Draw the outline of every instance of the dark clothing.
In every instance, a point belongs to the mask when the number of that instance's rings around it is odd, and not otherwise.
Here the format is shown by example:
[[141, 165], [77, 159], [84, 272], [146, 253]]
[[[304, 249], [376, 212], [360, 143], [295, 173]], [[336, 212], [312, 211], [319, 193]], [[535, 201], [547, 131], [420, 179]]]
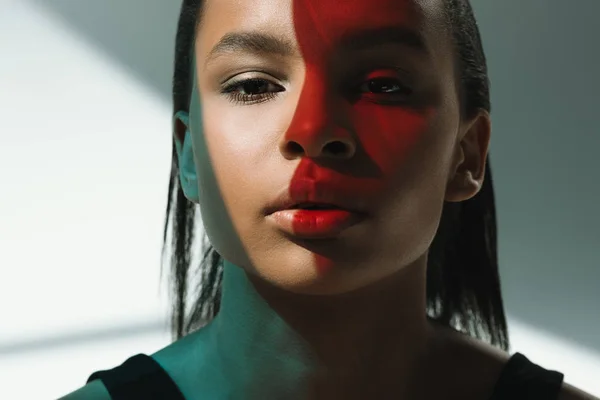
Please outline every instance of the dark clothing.
[[[142, 354], [138, 354], [128, 359], [121, 365], [110, 370], [96, 372], [89, 377], [88, 382], [97, 379], [101, 379], [111, 396], [112, 400], [186, 400], [174, 382], [155, 360], [149, 356]], [[515, 353], [509, 360], [503, 369], [492, 396], [489, 400], [557, 400], [564, 377], [562, 373], [545, 369], [533, 363], [520, 353]]]

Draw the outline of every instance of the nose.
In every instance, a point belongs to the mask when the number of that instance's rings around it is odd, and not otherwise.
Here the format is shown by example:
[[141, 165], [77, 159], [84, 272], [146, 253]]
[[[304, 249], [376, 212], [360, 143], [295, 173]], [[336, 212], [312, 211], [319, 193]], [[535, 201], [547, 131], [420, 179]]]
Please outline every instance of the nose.
[[342, 127], [340, 113], [326, 97], [325, 91], [311, 84], [311, 88], [305, 87], [291, 123], [279, 146], [283, 156], [289, 160], [301, 157], [338, 159], [343, 160], [351, 159], [355, 155], [357, 146], [356, 140], [349, 129]]
[[353, 140], [345, 138], [317, 138], [305, 136], [295, 139], [287, 138], [281, 145], [281, 151], [286, 159], [293, 159], [301, 157], [318, 158], [349, 159], [353, 157], [356, 151], [356, 147]]

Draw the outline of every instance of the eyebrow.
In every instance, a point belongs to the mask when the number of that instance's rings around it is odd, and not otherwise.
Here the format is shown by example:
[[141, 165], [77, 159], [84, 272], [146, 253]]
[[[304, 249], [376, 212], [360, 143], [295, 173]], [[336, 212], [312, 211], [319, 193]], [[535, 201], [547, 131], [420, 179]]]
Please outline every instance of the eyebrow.
[[[206, 58], [205, 66], [220, 56], [227, 54], [232, 54], [243, 52], [247, 53], [290, 57], [300, 54], [295, 43], [283, 37], [256, 31], [232, 32], [225, 34], [211, 50]], [[425, 54], [430, 53], [425, 40], [420, 32], [406, 27], [398, 26], [383, 27], [348, 31], [338, 40], [338, 46], [347, 51], [365, 50], [374, 47], [389, 44], [399, 44]]]
[[271, 55], [289, 57], [298, 53], [297, 49], [294, 43], [287, 39], [266, 33], [250, 31], [248, 32], [234, 32], [228, 33], [222, 37], [216, 45], [212, 48], [205, 61], [205, 65], [210, 63], [220, 56], [227, 54], [243, 52], [247, 53]]
[[430, 50], [428, 47], [425, 39], [421, 32], [404, 26], [395, 25], [359, 30], [349, 31], [342, 35], [338, 44], [346, 50], [365, 50], [373, 47], [391, 44], [397, 44], [412, 49], [419, 53], [427, 54]]

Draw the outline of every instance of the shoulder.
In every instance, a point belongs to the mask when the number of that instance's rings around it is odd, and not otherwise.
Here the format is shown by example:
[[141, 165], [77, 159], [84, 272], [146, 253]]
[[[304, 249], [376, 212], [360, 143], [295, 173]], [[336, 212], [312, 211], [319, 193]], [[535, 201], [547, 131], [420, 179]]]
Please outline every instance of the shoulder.
[[75, 391], [65, 396], [58, 399], [59, 400], [111, 400], [111, 397], [103, 383], [99, 380], [95, 380]]
[[[437, 393], [439, 398], [450, 393], [455, 393], [454, 397], [468, 400], [473, 399], [484, 399], [491, 398], [498, 380], [505, 366], [510, 359], [510, 355], [502, 350], [448, 327], [442, 326], [437, 326], [437, 336], [434, 342], [434, 369], [433, 376], [442, 384], [438, 385], [444, 393]], [[437, 398], [433, 394], [430, 398]]]
[[[451, 353], [447, 353], [455, 360], [460, 360], [460, 366], [455, 365], [455, 370], [462, 371], [469, 370], [470, 382], [469, 386], [474, 389], [473, 396], [467, 396], [473, 398], [489, 398], [494, 392], [497, 387], [501, 377], [512, 357], [509, 353], [464, 334], [452, 330], [446, 332], [444, 344], [450, 349]], [[569, 384], [562, 382], [560, 391], [556, 400], [600, 400], [600, 399], [577, 388]]]
[[600, 399], [585, 392], [584, 392], [577, 388], [566, 383], [563, 383], [559, 396], [557, 400], [600, 400]]

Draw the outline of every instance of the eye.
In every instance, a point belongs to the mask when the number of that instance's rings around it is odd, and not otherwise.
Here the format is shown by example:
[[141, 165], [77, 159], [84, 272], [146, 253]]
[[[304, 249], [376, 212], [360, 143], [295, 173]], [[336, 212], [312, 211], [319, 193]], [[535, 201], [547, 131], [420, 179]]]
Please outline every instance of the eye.
[[395, 78], [387, 77], [380, 77], [378, 78], [372, 78], [362, 83], [359, 87], [359, 91], [362, 93], [370, 93], [378, 95], [392, 94], [393, 95], [410, 95], [413, 91], [405, 85], [399, 80]]
[[250, 78], [234, 81], [228, 84], [222, 89], [222, 93], [226, 95], [233, 102], [237, 104], [255, 104], [270, 100], [275, 97], [277, 93], [285, 90], [282, 86], [274, 83], [266, 79], [260, 78]]

